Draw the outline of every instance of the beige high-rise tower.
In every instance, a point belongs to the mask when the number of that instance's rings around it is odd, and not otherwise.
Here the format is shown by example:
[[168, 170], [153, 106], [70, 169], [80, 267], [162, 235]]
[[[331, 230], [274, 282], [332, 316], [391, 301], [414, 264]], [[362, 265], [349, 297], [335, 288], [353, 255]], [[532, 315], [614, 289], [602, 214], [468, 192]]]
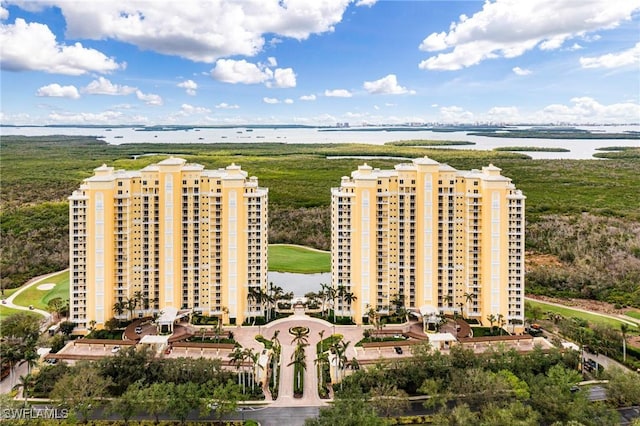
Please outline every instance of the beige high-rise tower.
[[257, 178], [250, 177], [236, 164], [217, 170], [206, 170], [203, 165], [187, 163], [184, 159], [172, 157], [137, 171], [116, 170], [103, 164], [70, 197], [70, 314], [79, 331], [86, 330], [93, 324], [98, 328], [115, 315], [114, 306], [119, 301], [137, 300], [136, 315], [159, 313], [168, 308], [200, 311], [204, 314], [222, 316], [225, 323], [240, 323], [249, 316], [259, 315], [261, 308], [247, 297], [251, 289], [266, 289], [268, 248], [267, 233], [268, 190], [258, 186]]
[[434, 311], [449, 314], [457, 312], [488, 325], [487, 316], [492, 315], [510, 331], [522, 332], [524, 317], [524, 207], [525, 197], [497, 167], [490, 165], [479, 170], [460, 171], [425, 157], [413, 160], [411, 164], [397, 164], [393, 170], [373, 169], [365, 164], [348, 177], [343, 177], [340, 188], [332, 188], [332, 285], [354, 294], [356, 299], [350, 304], [338, 297], [338, 315], [342, 311], [359, 323], [365, 320], [370, 309], [386, 314], [392, 306], [401, 305], [411, 310]]

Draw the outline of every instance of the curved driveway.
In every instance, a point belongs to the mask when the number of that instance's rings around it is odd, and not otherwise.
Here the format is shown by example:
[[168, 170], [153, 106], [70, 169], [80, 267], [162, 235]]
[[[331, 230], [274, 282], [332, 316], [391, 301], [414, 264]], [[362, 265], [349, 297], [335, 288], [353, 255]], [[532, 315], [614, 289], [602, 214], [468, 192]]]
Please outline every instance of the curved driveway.
[[[282, 348], [279, 392], [278, 397], [270, 406], [275, 407], [307, 407], [324, 405], [328, 402], [320, 398], [317, 391], [318, 383], [317, 370], [315, 362], [316, 358], [316, 346], [320, 339], [319, 332], [324, 331], [324, 339], [335, 333], [344, 335], [344, 341], [351, 342], [346, 353], [348, 360], [357, 355], [354, 344], [362, 339], [364, 328], [359, 326], [335, 326], [323, 320], [307, 316], [301, 309], [292, 316], [274, 321], [266, 326], [239, 327], [232, 329], [235, 339], [244, 347], [250, 347], [256, 350], [263, 350], [262, 344], [255, 340], [256, 334], [261, 334], [267, 339], [271, 339], [277, 329], [279, 333], [278, 338], [280, 340]], [[304, 392], [302, 398], [293, 398], [293, 365], [288, 366], [295, 348], [292, 342], [293, 337], [288, 330], [295, 326], [301, 326], [308, 327], [310, 331], [308, 338], [309, 346], [305, 348], [306, 360], [306, 366], [304, 378]]]

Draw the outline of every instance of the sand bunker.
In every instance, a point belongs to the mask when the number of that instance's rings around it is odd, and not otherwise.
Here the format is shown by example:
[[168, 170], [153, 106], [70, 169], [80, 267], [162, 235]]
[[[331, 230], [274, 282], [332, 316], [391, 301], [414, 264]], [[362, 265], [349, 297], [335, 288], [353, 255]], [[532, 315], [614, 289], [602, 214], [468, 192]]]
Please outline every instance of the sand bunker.
[[45, 283], [40, 285], [38, 285], [36, 289], [44, 291], [53, 289], [56, 285], [55, 283]]

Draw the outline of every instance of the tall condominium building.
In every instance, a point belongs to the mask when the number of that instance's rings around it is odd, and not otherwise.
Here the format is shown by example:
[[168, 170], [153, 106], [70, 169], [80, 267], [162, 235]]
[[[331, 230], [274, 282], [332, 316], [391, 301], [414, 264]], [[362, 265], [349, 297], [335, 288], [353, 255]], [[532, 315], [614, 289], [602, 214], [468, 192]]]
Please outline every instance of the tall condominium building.
[[188, 163], [183, 159], [173, 157], [136, 171], [115, 170], [104, 165], [95, 170], [70, 197], [70, 313], [79, 330], [85, 330], [93, 325], [98, 328], [115, 315], [114, 306], [118, 301], [139, 300], [135, 313], [151, 314], [169, 310], [191, 309], [210, 315], [222, 316], [225, 322], [240, 323], [249, 316], [254, 316], [261, 309], [247, 296], [251, 288], [267, 288], [267, 229], [268, 189], [259, 187], [257, 177], [247, 177], [247, 173], [234, 164], [220, 170], [207, 170], [201, 165]]
[[425, 157], [413, 160], [412, 164], [399, 164], [392, 170], [373, 169], [365, 164], [348, 177], [343, 177], [340, 188], [332, 188], [332, 285], [336, 288], [342, 286], [356, 297], [355, 301], [347, 303], [348, 298], [338, 298], [338, 312], [343, 311], [361, 323], [371, 308], [385, 314], [392, 306], [400, 304], [410, 309], [432, 311], [448, 314], [462, 311], [464, 317], [488, 323], [487, 317], [493, 315], [516, 333], [522, 330], [524, 318], [524, 207], [525, 197], [497, 167], [490, 165], [479, 170], [460, 171]]

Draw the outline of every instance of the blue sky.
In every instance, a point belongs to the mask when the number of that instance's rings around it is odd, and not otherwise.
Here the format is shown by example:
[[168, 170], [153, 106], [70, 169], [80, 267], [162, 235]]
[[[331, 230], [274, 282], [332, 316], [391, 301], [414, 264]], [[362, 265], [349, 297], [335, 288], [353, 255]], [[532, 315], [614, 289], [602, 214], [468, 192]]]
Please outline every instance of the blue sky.
[[1, 1], [0, 12], [1, 123], [6, 124], [189, 124], [211, 125], [259, 123], [330, 125], [343, 121], [352, 124], [398, 124], [410, 122], [468, 123], [640, 123], [640, 0], [495, 0], [491, 1], [301, 0], [165, 0]]

